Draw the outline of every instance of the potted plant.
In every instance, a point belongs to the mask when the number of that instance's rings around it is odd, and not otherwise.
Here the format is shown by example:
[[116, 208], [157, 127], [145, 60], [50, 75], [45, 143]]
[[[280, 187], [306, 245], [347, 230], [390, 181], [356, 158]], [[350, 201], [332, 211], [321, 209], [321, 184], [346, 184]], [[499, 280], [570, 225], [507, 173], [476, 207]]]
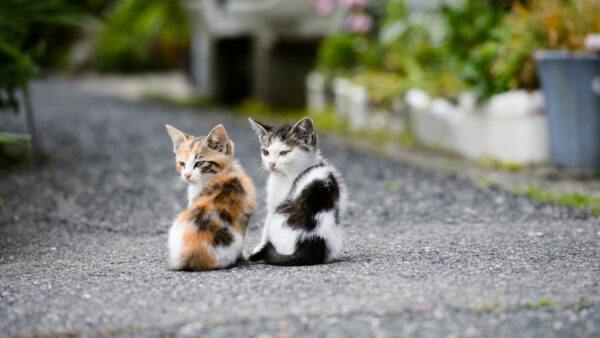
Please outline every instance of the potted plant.
[[[593, 90], [593, 82], [600, 77], [600, 59], [598, 54], [585, 51], [584, 40], [587, 34], [600, 32], [600, 0], [532, 0], [527, 8], [518, 4], [514, 6], [514, 13], [509, 19], [512, 33], [505, 52], [508, 58], [527, 57], [526, 63], [530, 63], [530, 72], [520, 73], [531, 76], [537, 70], [537, 77], [545, 95], [550, 132], [552, 160], [554, 164], [571, 169], [600, 169], [600, 93]], [[534, 58], [529, 57], [533, 51]]]

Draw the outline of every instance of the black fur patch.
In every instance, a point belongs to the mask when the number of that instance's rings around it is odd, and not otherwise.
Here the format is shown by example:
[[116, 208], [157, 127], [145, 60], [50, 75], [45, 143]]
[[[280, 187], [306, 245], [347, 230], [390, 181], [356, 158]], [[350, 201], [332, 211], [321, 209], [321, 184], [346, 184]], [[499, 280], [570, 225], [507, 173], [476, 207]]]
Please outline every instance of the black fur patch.
[[217, 230], [219, 226], [214, 220], [209, 217], [205, 217], [206, 211], [204, 207], [200, 207], [194, 209], [190, 214], [190, 220], [195, 226], [197, 231], [206, 231], [213, 232]]
[[231, 224], [232, 220], [233, 220], [231, 215], [227, 210], [221, 209], [222, 210], [218, 210], [219, 217], [225, 222], [229, 224]]
[[276, 212], [288, 215], [287, 224], [294, 229], [302, 229], [307, 231], [311, 231], [316, 227], [317, 223], [314, 216], [321, 211], [327, 211], [333, 209], [339, 198], [339, 187], [337, 181], [331, 172], [326, 180], [316, 180], [306, 186], [295, 200], [286, 200], [277, 207]]
[[274, 251], [275, 250], [273, 246], [270, 242], [267, 242], [259, 251], [251, 255], [249, 258], [250, 261], [257, 261], [264, 260], [267, 256], [270, 251]]
[[201, 173], [216, 173], [219, 171], [216, 169], [220, 168], [220, 166], [217, 162], [211, 161], [207, 161], [202, 165], [201, 169]]
[[233, 237], [230, 231], [227, 227], [222, 227], [216, 231], [214, 235], [213, 242], [214, 246], [226, 246], [230, 245], [233, 240]]
[[200, 196], [209, 196], [220, 190], [221, 186], [220, 184], [212, 184], [205, 186], [199, 195]]
[[328, 249], [325, 240], [319, 237], [313, 237], [304, 240], [297, 243], [295, 252], [290, 255], [282, 255], [277, 252], [272, 244], [268, 243], [259, 253], [250, 257], [251, 260], [264, 260], [269, 264], [284, 266], [293, 266], [312, 265], [324, 263], [328, 253]]
[[241, 196], [245, 195], [245, 191], [241, 183], [238, 178], [232, 178], [222, 184], [220, 193], [215, 197], [215, 202], [219, 203], [227, 200], [234, 196]]

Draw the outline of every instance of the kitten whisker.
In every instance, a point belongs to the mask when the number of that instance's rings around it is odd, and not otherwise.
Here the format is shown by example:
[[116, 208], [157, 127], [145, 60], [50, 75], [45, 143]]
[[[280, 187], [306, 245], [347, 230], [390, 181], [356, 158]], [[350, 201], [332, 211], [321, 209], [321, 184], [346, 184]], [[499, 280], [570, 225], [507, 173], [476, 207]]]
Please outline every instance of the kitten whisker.
[[183, 182], [184, 183], [185, 183], [182, 179], [180, 175], [176, 175], [178, 176], [172, 178], [169, 187], [171, 189], [177, 189], [181, 188]]
[[261, 165], [256, 171], [255, 174], [262, 173], [267, 171], [265, 167]]

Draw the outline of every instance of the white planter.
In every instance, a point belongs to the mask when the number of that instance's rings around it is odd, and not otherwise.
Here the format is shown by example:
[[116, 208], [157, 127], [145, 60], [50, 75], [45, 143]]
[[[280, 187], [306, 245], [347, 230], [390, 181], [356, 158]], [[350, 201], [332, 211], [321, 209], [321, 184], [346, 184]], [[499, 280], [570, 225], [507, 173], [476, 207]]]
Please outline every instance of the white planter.
[[349, 125], [351, 129], [358, 130], [369, 128], [370, 108], [367, 90], [361, 86], [351, 84], [346, 89], [346, 99]]
[[390, 120], [391, 113], [387, 111], [375, 111], [370, 114], [368, 121], [368, 126], [370, 130], [375, 131], [382, 131], [387, 130]]
[[326, 82], [325, 78], [321, 73], [317, 72], [311, 72], [307, 77], [306, 82], [307, 92], [307, 109], [312, 113], [318, 113], [323, 112], [326, 108], [327, 104], [326, 89]]
[[453, 141], [452, 132], [451, 121], [446, 117], [434, 114], [429, 110], [425, 109], [421, 110], [415, 109], [410, 111], [410, 121], [413, 133], [414, 133], [420, 143], [430, 147], [440, 147], [449, 150], [453, 150], [454, 145], [449, 143]]
[[502, 162], [513, 163], [534, 163], [547, 162], [550, 156], [548, 123], [546, 115], [540, 114], [529, 114], [527, 115], [506, 118], [496, 117], [491, 117], [488, 122], [486, 145], [487, 149], [486, 153], [492, 157]]
[[468, 158], [477, 159], [487, 157], [501, 162], [526, 164], [545, 162], [549, 161], [549, 134], [546, 115], [540, 113], [543, 109], [543, 99], [538, 92], [532, 94], [520, 91], [516, 91], [502, 94], [492, 98], [489, 103], [483, 106], [474, 106], [468, 97], [458, 101], [463, 104], [453, 105], [448, 101], [437, 99], [430, 102], [416, 101], [407, 94], [407, 102], [411, 106], [410, 113], [411, 126], [419, 142], [431, 147], [440, 147], [460, 154]]
[[348, 107], [351, 105], [348, 101], [348, 95], [347, 93], [351, 85], [352, 85], [350, 81], [344, 78], [335, 78], [332, 82], [332, 87], [334, 95], [334, 99], [335, 109], [336, 114], [339, 118], [343, 118], [347, 117], [348, 113]]

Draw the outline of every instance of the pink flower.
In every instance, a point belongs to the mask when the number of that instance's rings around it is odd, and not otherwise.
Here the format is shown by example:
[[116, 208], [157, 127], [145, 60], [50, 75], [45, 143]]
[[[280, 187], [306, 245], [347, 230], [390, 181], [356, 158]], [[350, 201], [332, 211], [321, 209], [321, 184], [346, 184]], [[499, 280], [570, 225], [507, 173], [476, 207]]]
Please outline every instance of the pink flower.
[[369, 4], [370, 0], [338, 0], [339, 4], [346, 7], [358, 7], [363, 8], [365, 7]]
[[318, 14], [323, 16], [331, 14], [334, 10], [336, 5], [334, 0], [317, 0], [316, 7]]
[[370, 16], [366, 14], [362, 13], [355, 13], [357, 14], [352, 14], [347, 18], [346, 22], [346, 26], [350, 31], [358, 33], [363, 33], [367, 32], [371, 29], [372, 25], [372, 20]]

